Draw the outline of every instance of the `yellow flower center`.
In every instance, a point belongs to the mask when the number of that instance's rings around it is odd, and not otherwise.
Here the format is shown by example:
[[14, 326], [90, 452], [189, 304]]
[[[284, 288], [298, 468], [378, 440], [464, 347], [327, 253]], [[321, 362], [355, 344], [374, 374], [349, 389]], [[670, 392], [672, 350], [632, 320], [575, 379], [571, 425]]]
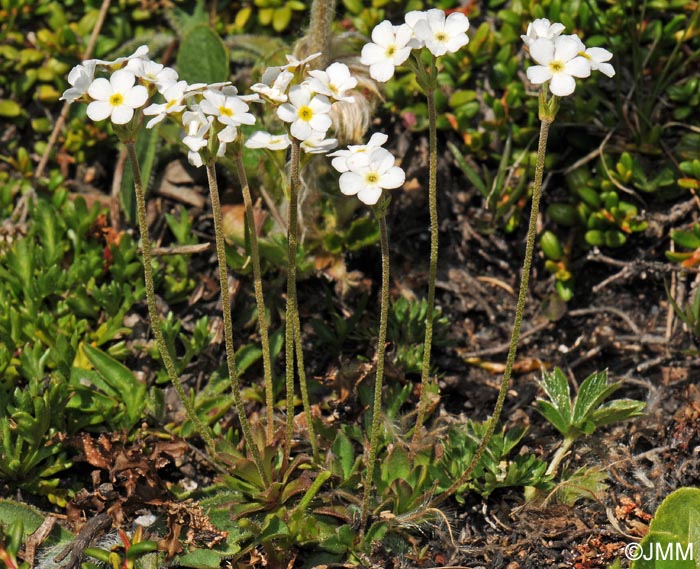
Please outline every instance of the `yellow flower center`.
[[565, 65], [560, 61], [553, 61], [549, 63], [549, 67], [553, 73], [558, 73], [563, 71], [565, 67]]
[[230, 109], [222, 105], [223, 106], [219, 106], [218, 110], [222, 116], [231, 117], [233, 116], [233, 111]]
[[371, 172], [366, 174], [366, 182], [370, 184], [376, 184], [379, 180], [379, 176], [377, 173]]
[[386, 52], [385, 51], [387, 57], [393, 57], [397, 50], [395, 45], [390, 45], [392, 46], [387, 47]]
[[438, 42], [443, 42], [447, 41], [448, 37], [446, 33], [442, 32], [438, 32], [434, 35], [434, 39]]
[[122, 105], [124, 102], [124, 97], [122, 94], [118, 93], [114, 93], [114, 94], [110, 96], [109, 101], [110, 104], [115, 107]]
[[166, 105], [166, 109], [169, 109], [176, 105], [178, 101], [175, 99], [168, 101]]
[[307, 106], [303, 106], [298, 109], [298, 116], [301, 120], [306, 121], [307, 121], [311, 120], [313, 116], [313, 112], [311, 108]]

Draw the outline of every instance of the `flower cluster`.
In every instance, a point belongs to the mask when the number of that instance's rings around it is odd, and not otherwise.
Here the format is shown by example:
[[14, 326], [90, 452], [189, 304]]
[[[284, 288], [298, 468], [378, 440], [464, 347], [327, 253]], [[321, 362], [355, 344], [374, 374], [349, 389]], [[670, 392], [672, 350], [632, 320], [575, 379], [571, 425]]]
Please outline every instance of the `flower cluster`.
[[534, 84], [543, 84], [549, 81], [549, 89], [553, 95], [563, 97], [573, 93], [576, 85], [575, 78], [588, 78], [592, 71], [598, 71], [612, 78], [615, 74], [614, 68], [608, 63], [613, 54], [607, 50], [599, 47], [587, 48], [577, 35], [560, 35], [566, 27], [560, 23], [551, 23], [546, 19], [537, 19], [528, 26], [526, 35], [521, 36], [533, 59], [537, 64], [527, 68], [527, 77]]
[[[334, 101], [353, 102], [354, 98], [347, 93], [357, 85], [357, 79], [352, 76], [348, 67], [341, 63], [334, 63], [324, 70], [307, 70], [307, 63], [321, 55], [317, 52], [301, 61], [287, 55], [288, 65], [268, 68], [264, 73], [261, 82], [253, 85], [251, 89], [276, 108], [277, 117], [288, 125], [290, 135], [301, 143], [301, 147], [306, 153], [317, 154], [325, 154], [337, 146], [337, 139], [326, 137], [332, 123], [330, 114]], [[267, 148], [273, 150], [285, 148], [291, 144], [291, 140], [287, 134], [275, 135], [259, 130], [245, 143], [248, 148]]]
[[[143, 115], [152, 117], [145, 126], [150, 129], [168, 117], [179, 123], [184, 132], [183, 142], [188, 149], [188, 161], [197, 167], [202, 166], [207, 158], [225, 153], [228, 144], [239, 139], [239, 126], [255, 124], [255, 118], [249, 111], [249, 102], [260, 101], [258, 95], [239, 96], [235, 87], [227, 83], [207, 85], [202, 83], [189, 85], [186, 81], [179, 80], [176, 70], [149, 60], [147, 46], [140, 46], [133, 55], [112, 61], [88, 60], [75, 67], [67, 77], [71, 87], [63, 93], [62, 99], [71, 102], [78, 100], [88, 101], [87, 116], [96, 121], [108, 119], [115, 125], [139, 124]], [[145, 106], [158, 93], [163, 102]], [[97, 70], [112, 73], [107, 77], [95, 77]], [[137, 114], [136, 109], [143, 109]]]
[[469, 27], [469, 20], [462, 12], [454, 12], [447, 16], [443, 10], [431, 9], [426, 11], [412, 11], [406, 14], [405, 23], [395, 26], [386, 20], [377, 25], [371, 33], [372, 42], [363, 47], [361, 55], [361, 63], [368, 66], [371, 77], [377, 81], [386, 82], [393, 76], [396, 67], [407, 60], [413, 49], [427, 48], [436, 57], [456, 52], [469, 42], [466, 32]]
[[339, 183], [341, 191], [344, 195], [357, 195], [358, 199], [369, 206], [378, 203], [384, 189], [394, 189], [400, 187], [405, 182], [405, 172], [399, 167], [394, 165], [395, 161], [394, 156], [388, 151], [382, 147], [389, 137], [382, 133], [374, 133], [366, 145], [352, 145], [344, 150], [339, 150], [331, 154], [333, 167], [341, 173]]

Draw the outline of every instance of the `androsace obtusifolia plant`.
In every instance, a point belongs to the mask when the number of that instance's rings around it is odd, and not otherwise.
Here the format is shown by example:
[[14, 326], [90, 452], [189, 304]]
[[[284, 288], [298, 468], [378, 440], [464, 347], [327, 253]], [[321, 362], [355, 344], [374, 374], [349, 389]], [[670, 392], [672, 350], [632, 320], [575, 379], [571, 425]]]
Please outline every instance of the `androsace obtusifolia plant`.
[[[211, 428], [200, 420], [169, 353], [157, 310], [143, 186], [134, 145], [141, 127], [152, 128], [166, 119], [179, 126], [190, 165], [206, 170], [213, 213], [228, 374], [247, 456], [228, 464], [238, 471], [230, 477], [255, 504], [255, 511], [273, 512], [257, 528], [260, 539], [289, 538], [269, 517], [276, 515], [290, 526], [301, 522], [304, 512], [332, 475], [322, 467], [323, 461], [307, 384], [297, 293], [299, 195], [305, 168], [314, 155], [327, 155], [337, 173], [340, 193], [371, 207], [379, 228], [381, 271], [379, 326], [373, 360], [374, 381], [364, 470], [352, 491], [362, 492], [359, 520], [333, 536], [333, 547], [351, 549], [356, 529], [361, 538], [371, 520], [373, 490], [391, 486], [402, 497], [402, 484], [376, 484], [377, 460], [384, 444], [389, 458], [414, 477], [409, 501], [412, 511], [429, 511], [465, 486], [487, 451], [485, 490], [486, 494], [498, 486], [500, 458], [512, 450], [523, 434], [499, 437], [489, 447], [502, 411], [513, 368], [531, 268], [548, 133], [559, 109], [560, 99], [574, 93], [577, 78], [586, 78], [595, 70], [612, 77], [611, 53], [601, 48], [586, 48], [578, 37], [562, 35], [565, 26], [542, 19], [532, 23], [522, 38], [535, 63], [526, 70], [529, 82], [540, 86], [539, 103], [540, 133], [525, 256], [510, 347], [495, 409], [486, 424], [471, 429], [469, 455], [454, 450], [461, 473], [455, 474], [454, 462], [441, 469], [440, 485], [426, 483], [427, 463], [422, 441], [431, 388], [430, 372], [438, 256], [437, 175], [437, 113], [435, 99], [442, 56], [455, 53], [468, 44], [469, 19], [463, 13], [434, 10], [408, 12], [400, 26], [385, 20], [375, 27], [359, 58], [375, 81], [387, 82], [401, 65], [413, 73], [427, 100], [429, 124], [428, 198], [431, 240], [420, 393], [410, 444], [399, 446], [382, 439], [382, 401], [390, 294], [389, 230], [386, 217], [391, 191], [403, 186], [406, 174], [394, 155], [384, 147], [389, 137], [381, 132], [372, 133], [364, 144], [352, 144], [340, 150], [332, 129], [331, 112], [338, 103], [351, 104], [358, 81], [344, 63], [327, 62], [326, 54], [314, 53], [300, 59], [287, 54], [287, 64], [266, 69], [246, 96], [229, 82], [188, 84], [174, 70], [149, 60], [145, 45], [130, 56], [112, 61], [88, 60], [71, 70], [63, 100], [87, 102], [87, 116], [96, 121], [109, 120], [116, 135], [125, 144], [132, 166], [141, 239], [149, 316], [162, 361], [190, 419], [216, 462], [220, 447]], [[286, 304], [284, 313], [285, 427], [278, 449], [273, 384], [273, 362], [252, 199], [243, 159], [246, 148], [286, 153], [288, 161], [287, 202]], [[222, 215], [216, 171], [217, 161], [225, 159], [235, 166], [243, 197], [251, 254], [264, 377], [266, 417], [264, 443], [256, 434], [245, 409], [237, 367]], [[570, 417], [562, 419], [567, 441], [604, 423], [635, 415], [639, 406], [610, 408], [607, 414], [599, 404], [617, 388], [594, 380], [593, 402], [579, 413], [577, 399]], [[293, 453], [296, 384], [301, 396], [312, 457]], [[527, 480], [533, 484], [557, 472], [556, 458], [543, 478], [541, 465], [524, 460], [511, 468], [509, 482]], [[353, 444], [344, 434], [335, 439], [345, 458], [339, 472], [356, 474]], [[279, 132], [251, 131], [256, 121], [254, 105], [262, 105], [265, 113], [278, 119]], [[553, 411], [543, 402], [541, 412], [560, 429]], [[295, 508], [285, 509], [285, 502], [304, 492], [304, 497]], [[314, 477], [291, 479], [292, 473], [314, 471]], [[378, 469], [380, 479], [387, 477], [386, 468]], [[321, 59], [324, 69], [312, 68]]]

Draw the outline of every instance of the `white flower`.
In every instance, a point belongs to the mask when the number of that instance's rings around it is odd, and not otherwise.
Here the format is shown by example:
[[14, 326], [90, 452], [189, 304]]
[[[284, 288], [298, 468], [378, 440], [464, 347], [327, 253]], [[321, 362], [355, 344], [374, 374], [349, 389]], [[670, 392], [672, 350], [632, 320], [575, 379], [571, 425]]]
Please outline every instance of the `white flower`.
[[603, 48], [597, 47], [587, 48], [583, 53], [580, 54], [588, 60], [592, 70], [597, 70], [609, 77], [613, 77], [615, 75], [615, 71], [612, 65], [606, 62], [610, 60], [613, 56], [611, 52]]
[[521, 35], [521, 38], [528, 48], [536, 39], [542, 38], [551, 40], [560, 35], [565, 28], [564, 24], [558, 23], [552, 24], [547, 18], [541, 18], [535, 20], [528, 25], [526, 35]]
[[246, 124], [251, 125], [255, 123], [255, 118], [252, 114], [247, 112], [250, 107], [239, 97], [234, 95], [228, 96], [221, 92], [210, 90], [206, 90], [203, 94], [203, 98], [200, 103], [201, 110], [206, 114], [216, 117], [219, 122], [228, 126], [238, 126], [242, 124]]
[[96, 60], [88, 60], [74, 67], [68, 75], [68, 82], [72, 87], [66, 90], [60, 99], [70, 103], [76, 100], [86, 93], [90, 85], [94, 79], [96, 64]]
[[363, 154], [370, 155], [371, 151], [382, 146], [387, 141], [388, 137], [385, 133], [374, 133], [365, 145], [351, 145], [346, 149], [338, 150], [328, 155], [334, 157], [332, 161], [332, 165], [337, 171], [342, 173], [350, 170], [348, 163], [348, 159], [357, 154]]
[[302, 141], [313, 136], [323, 136], [331, 125], [331, 119], [329, 114], [331, 107], [330, 101], [323, 95], [315, 95], [306, 85], [295, 85], [289, 90], [289, 102], [281, 105], [277, 110], [278, 117], [285, 122], [291, 123], [290, 132], [297, 139]]
[[587, 59], [579, 55], [580, 40], [567, 36], [559, 36], [552, 40], [541, 38], [536, 40], [530, 44], [530, 54], [537, 64], [527, 69], [527, 77], [533, 84], [541, 84], [549, 81], [549, 88], [552, 93], [560, 97], [570, 95], [575, 89], [575, 77], [583, 78], [590, 76], [591, 65]]
[[462, 12], [454, 12], [446, 17], [444, 10], [434, 9], [429, 9], [424, 16], [414, 16], [408, 19], [415, 22], [412, 27], [415, 38], [426, 46], [434, 56], [438, 57], [448, 52], [453, 53], [457, 51], [467, 44], [469, 40], [466, 33], [469, 27], [469, 20]]
[[372, 42], [363, 46], [361, 54], [361, 64], [369, 66], [370, 76], [377, 81], [384, 82], [388, 81], [393, 75], [396, 67], [406, 61], [410, 54], [412, 48], [409, 44], [413, 35], [413, 30], [406, 23], [395, 28], [387, 19], [376, 26], [372, 32]]
[[353, 89], [357, 84], [357, 79], [351, 75], [349, 68], [345, 64], [336, 62], [330, 65], [325, 71], [319, 70], [308, 71], [311, 78], [307, 80], [308, 86], [317, 93], [328, 96], [336, 100], [343, 101], [350, 103], [354, 103], [354, 97], [345, 95], [345, 91]]
[[326, 139], [321, 136], [318, 137], [312, 136], [303, 141], [300, 146], [303, 151], [309, 154], [325, 154], [337, 147], [339, 141], [335, 138], [330, 138]]
[[322, 55], [321, 51], [316, 53], [312, 54], [301, 60], [296, 59], [293, 55], [285, 55], [288, 63], [280, 68], [284, 71], [289, 71], [293, 72], [300, 66], [304, 65], [309, 62], [317, 58]]
[[161, 104], [153, 104], [144, 109], [143, 113], [148, 116], [155, 115], [146, 125], [147, 128], [151, 128], [164, 119], [168, 114], [182, 112], [185, 108], [184, 99], [188, 86], [186, 81], [181, 81], [172, 84], [164, 90], [162, 94], [166, 102]]
[[87, 114], [90, 119], [97, 121], [110, 118], [114, 124], [126, 124], [131, 120], [134, 114], [134, 110], [144, 105], [148, 99], [148, 90], [143, 86], [135, 85], [136, 77], [128, 70], [117, 70], [109, 79], [103, 78], [95, 79], [88, 88], [88, 95], [94, 100], [88, 105]]
[[357, 195], [362, 202], [368, 205], [373, 205], [377, 203], [384, 189], [392, 189], [400, 187], [405, 182], [405, 173], [400, 167], [394, 166], [395, 159], [390, 152], [382, 148], [377, 148], [372, 151], [367, 160], [359, 160], [353, 166], [351, 170], [342, 174], [339, 181], [340, 189], [344, 195]]
[[287, 134], [274, 135], [264, 131], [256, 131], [248, 138], [244, 145], [249, 148], [265, 148], [271, 150], [280, 150], [285, 149], [290, 146], [291, 140]]
[[125, 68], [133, 73], [136, 77], [155, 84], [161, 93], [169, 86], [177, 82], [178, 78], [178, 74], [174, 69], [144, 58], [136, 58], [129, 60]]
[[219, 142], [219, 147], [217, 151], [217, 156], [222, 156], [226, 153], [227, 144], [232, 142], [236, 140], [239, 136], [239, 132], [236, 126], [232, 125], [229, 125], [217, 133], [217, 138]]
[[184, 111], [182, 119], [183, 125], [187, 133], [182, 142], [189, 148], [188, 160], [194, 167], [200, 167], [204, 164], [199, 151], [208, 144], [207, 138], [213, 122], [214, 117], [205, 115], [199, 107], [195, 106], [192, 110]]
[[281, 67], [270, 67], [264, 72], [260, 83], [255, 84], [251, 86], [251, 90], [259, 94], [274, 103], [282, 103], [287, 102], [288, 98], [287, 94], [287, 90], [291, 81], [294, 77], [294, 74], [288, 71], [282, 71]]
[[415, 32], [415, 26], [419, 21], [427, 19], [427, 12], [415, 10], [408, 12], [405, 16], [405, 22], [411, 29], [413, 33], [412, 39], [408, 45], [414, 48], [420, 48], [424, 47], [425, 43], [420, 38], [416, 37]]

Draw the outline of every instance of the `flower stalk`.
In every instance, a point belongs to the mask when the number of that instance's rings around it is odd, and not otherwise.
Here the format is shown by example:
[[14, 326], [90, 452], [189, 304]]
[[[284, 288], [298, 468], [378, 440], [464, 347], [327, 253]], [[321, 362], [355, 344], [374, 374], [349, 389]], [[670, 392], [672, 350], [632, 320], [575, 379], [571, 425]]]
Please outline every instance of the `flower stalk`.
[[431, 239], [430, 244], [429, 273], [427, 308], [422, 366], [421, 371], [421, 389], [410, 453], [412, 459], [418, 449], [422, 428], [427, 410], [428, 400], [430, 365], [431, 358], [435, 299], [435, 294], [439, 239], [439, 231], [437, 205], [437, 117], [434, 97], [437, 77], [436, 58], [432, 56], [429, 74], [426, 78], [424, 88], [427, 100], [429, 124], [429, 174], [428, 195]]
[[445, 492], [431, 500], [430, 507], [434, 507], [441, 503], [453, 494], [461, 486], [467, 481], [480, 461], [494, 433], [503, 408], [514, 366], [526, 298], [528, 292], [533, 253], [534, 249], [546, 150], [549, 128], [554, 120], [558, 106], [558, 98], [554, 96], [548, 100], [544, 88], [540, 95], [539, 115], [541, 123], [531, 207], [521, 279], [511, 339], [504, 372], [493, 413], [490, 419], [485, 433], [471, 461], [465, 470], [452, 484]]
[[371, 426], [370, 442], [365, 476], [361, 518], [361, 527], [365, 526], [368, 518], [373, 476], [376, 461], [378, 441], [381, 425], [382, 393], [385, 359], [389, 298], [390, 260], [389, 256], [388, 233], [386, 221], [386, 211], [389, 200], [385, 199], [374, 208], [374, 212], [379, 224], [380, 232], [381, 262], [381, 270], [382, 276], [380, 298], [380, 320], [376, 359], [376, 373]]
[[265, 486], [269, 486], [270, 481], [263, 466], [260, 451], [252, 435], [250, 424], [246, 414], [236, 367], [235, 350], [233, 342], [233, 329], [229, 289], [222, 215], [215, 165], [214, 161], [207, 161], [206, 166], [207, 176], [211, 199], [214, 222], [221, 297], [224, 326], [224, 332], [227, 364], [234, 402], [245, 441], [257, 470]]
[[186, 415], [202, 438], [211, 452], [215, 447], [213, 435], [209, 427], [202, 422], [196, 413], [193, 402], [185, 392], [183, 385], [177, 373], [160, 326], [160, 317], [156, 306], [151, 249], [146, 212], [145, 197], [134, 139], [124, 140], [132, 169], [137, 206], [137, 215], [141, 237], [144, 269], [144, 276], [149, 317], [160, 355], [166, 369], [167, 374], [185, 409]]
[[252, 200], [249, 185], [241, 152], [235, 153], [235, 165], [242, 191], [244, 203], [246, 221], [250, 242], [254, 281], [254, 291], [258, 314], [258, 320], [261, 340], [266, 409], [266, 443], [269, 447], [273, 444], [274, 432], [274, 401], [270, 347], [268, 329], [268, 323], [262, 285], [262, 279], [259, 248]]
[[[298, 222], [298, 193], [300, 185], [300, 175], [299, 171], [300, 157], [300, 143], [296, 138], [292, 138], [291, 148], [290, 167], [289, 201], [288, 205], [287, 220], [288, 253], [287, 258], [287, 292], [285, 318], [285, 359], [286, 409], [287, 413], [286, 422], [286, 435], [284, 453], [284, 463], [288, 462], [291, 452], [291, 446], [293, 437], [294, 407], [294, 372], [295, 350], [295, 321], [298, 317], [296, 282], [296, 267]], [[298, 361], [299, 369], [304, 364]]]

